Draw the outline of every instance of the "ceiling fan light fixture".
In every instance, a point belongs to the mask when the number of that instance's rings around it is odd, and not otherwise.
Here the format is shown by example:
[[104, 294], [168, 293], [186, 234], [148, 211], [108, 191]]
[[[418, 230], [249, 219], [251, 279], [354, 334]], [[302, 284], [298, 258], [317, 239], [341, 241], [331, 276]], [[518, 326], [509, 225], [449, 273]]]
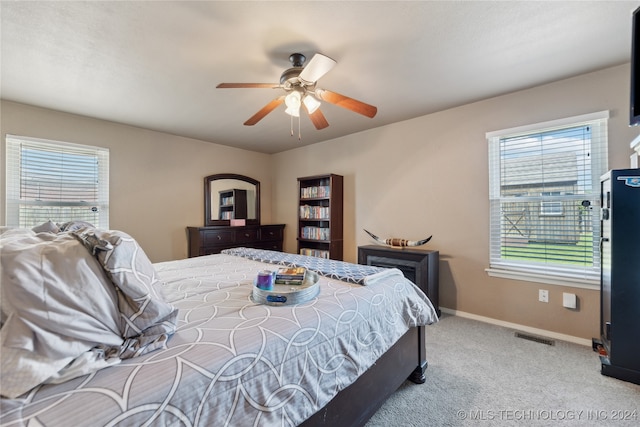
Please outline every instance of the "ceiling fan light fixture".
[[306, 94], [303, 100], [304, 104], [306, 107], [309, 114], [313, 114], [320, 106], [321, 102], [316, 99], [316, 98], [309, 94]]
[[299, 108], [287, 107], [285, 111], [285, 113], [293, 117], [299, 117], [300, 115], [300, 110]]
[[293, 89], [285, 98], [285, 104], [288, 108], [284, 111], [288, 114], [295, 117], [299, 117], [299, 113], [301, 104], [301, 95], [299, 91]]

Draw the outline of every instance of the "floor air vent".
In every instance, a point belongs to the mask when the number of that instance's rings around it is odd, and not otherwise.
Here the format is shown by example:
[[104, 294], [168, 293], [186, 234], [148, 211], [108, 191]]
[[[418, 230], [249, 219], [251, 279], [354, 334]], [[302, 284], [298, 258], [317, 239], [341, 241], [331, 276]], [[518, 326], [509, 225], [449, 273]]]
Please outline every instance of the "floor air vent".
[[548, 345], [553, 346], [555, 345], [555, 341], [551, 339], [533, 335], [528, 334], [520, 332], [516, 332], [515, 335], [518, 338], [520, 338]]

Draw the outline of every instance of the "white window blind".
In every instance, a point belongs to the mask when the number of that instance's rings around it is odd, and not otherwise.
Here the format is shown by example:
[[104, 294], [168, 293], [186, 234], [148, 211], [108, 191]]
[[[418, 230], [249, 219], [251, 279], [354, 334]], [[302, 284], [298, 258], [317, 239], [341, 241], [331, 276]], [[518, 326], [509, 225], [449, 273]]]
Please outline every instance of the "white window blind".
[[487, 133], [489, 145], [490, 195], [490, 273], [500, 276], [507, 272], [513, 273], [510, 277], [522, 279], [563, 284], [594, 285], [599, 282], [600, 268], [599, 237], [600, 233], [599, 210], [600, 176], [607, 171], [607, 126], [608, 112], [601, 112], [523, 127]]
[[104, 148], [54, 141], [7, 135], [6, 140], [6, 168], [7, 174], [6, 209], [7, 226], [29, 228], [43, 223], [49, 220], [59, 223], [75, 220], [86, 221], [100, 228], [109, 229], [109, 150]]

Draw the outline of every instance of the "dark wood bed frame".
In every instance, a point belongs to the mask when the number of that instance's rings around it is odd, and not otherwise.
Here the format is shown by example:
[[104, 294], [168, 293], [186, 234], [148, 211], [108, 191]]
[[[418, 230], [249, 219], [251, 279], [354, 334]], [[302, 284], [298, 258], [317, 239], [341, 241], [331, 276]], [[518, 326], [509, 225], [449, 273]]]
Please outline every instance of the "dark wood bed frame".
[[407, 379], [417, 384], [422, 384], [426, 381], [425, 372], [427, 368], [425, 338], [425, 327], [420, 326], [412, 328], [408, 331], [362, 375], [352, 384], [340, 392], [324, 407], [301, 424], [305, 427], [318, 426], [363, 426], [382, 405], [387, 398]]

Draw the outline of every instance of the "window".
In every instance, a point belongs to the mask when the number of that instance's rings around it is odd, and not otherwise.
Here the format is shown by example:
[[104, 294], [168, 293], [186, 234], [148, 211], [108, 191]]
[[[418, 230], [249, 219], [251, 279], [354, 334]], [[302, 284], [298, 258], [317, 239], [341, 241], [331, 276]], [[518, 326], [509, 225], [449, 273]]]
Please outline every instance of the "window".
[[562, 194], [559, 192], [541, 192], [542, 200], [540, 206], [540, 215], [563, 215], [563, 203], [560, 201], [554, 201], [544, 200], [550, 196], [558, 196]]
[[494, 276], [548, 283], [590, 287], [599, 284], [600, 268], [599, 239], [600, 232], [599, 209], [600, 176], [607, 171], [607, 111], [529, 126], [486, 133], [489, 144], [490, 248], [490, 267], [488, 273]]
[[109, 225], [109, 150], [104, 148], [7, 135], [6, 140], [6, 168], [7, 172], [6, 211], [7, 226], [28, 228], [41, 224], [49, 220], [59, 223], [75, 220], [86, 221], [98, 227], [107, 229]]

